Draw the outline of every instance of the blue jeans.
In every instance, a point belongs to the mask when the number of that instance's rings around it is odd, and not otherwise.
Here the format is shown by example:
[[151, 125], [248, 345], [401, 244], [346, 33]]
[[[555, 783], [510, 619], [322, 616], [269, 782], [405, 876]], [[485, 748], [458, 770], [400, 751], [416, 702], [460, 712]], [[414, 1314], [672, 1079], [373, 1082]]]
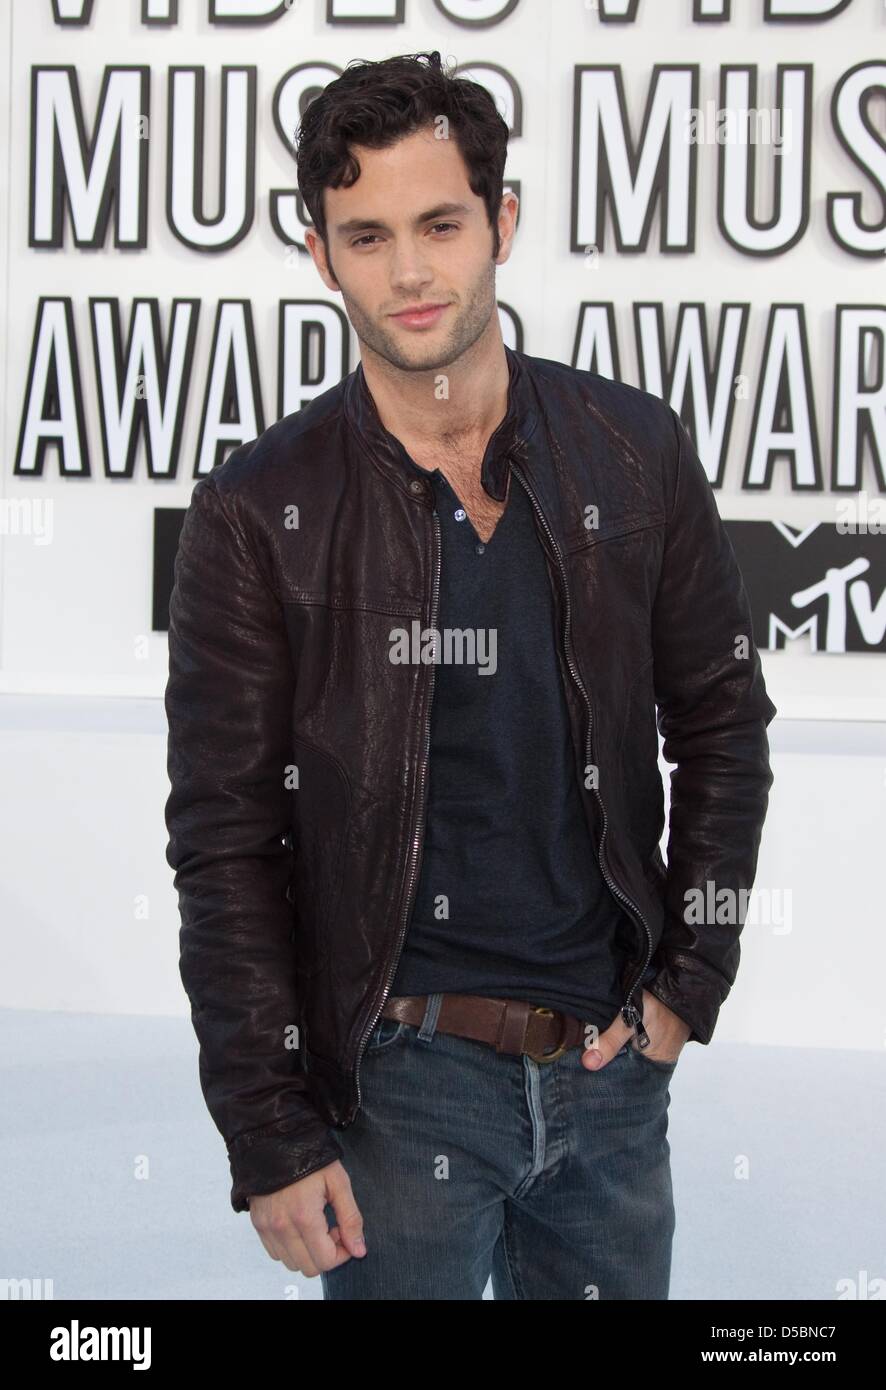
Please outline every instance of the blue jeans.
[[[421, 1028], [381, 1017], [360, 1063], [362, 1106], [352, 1126], [337, 1130], [354, 1195], [363, 1216], [367, 1253], [320, 1275], [324, 1299], [480, 1300], [490, 1275], [495, 1299], [667, 1299], [675, 1218], [667, 1137], [669, 1082], [677, 1064], [648, 1059], [629, 1043], [597, 1074], [583, 1067], [578, 1046], [551, 1063], [538, 1064], [527, 1056], [499, 1054], [489, 1045], [435, 1030], [441, 994], [431, 994]], [[327, 1221], [334, 1226], [336, 1213], [326, 1204]]]

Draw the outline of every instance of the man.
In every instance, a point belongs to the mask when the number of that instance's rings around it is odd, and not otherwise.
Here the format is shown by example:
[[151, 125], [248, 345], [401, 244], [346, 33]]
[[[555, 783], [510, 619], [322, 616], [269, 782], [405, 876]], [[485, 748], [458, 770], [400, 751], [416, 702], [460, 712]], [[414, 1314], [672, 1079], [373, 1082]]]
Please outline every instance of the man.
[[[504, 347], [495, 302], [495, 268], [511, 254], [518, 200], [502, 186], [508, 131], [486, 91], [443, 70], [438, 53], [353, 65], [308, 105], [298, 133], [298, 181], [314, 226], [305, 241], [326, 287], [341, 295], [361, 345], [361, 365], [341, 383], [266, 431], [196, 484], [181, 534], [170, 613], [168, 857], [181, 898], [181, 974], [191, 1000], [204, 1097], [229, 1149], [234, 1210], [248, 1210], [269, 1255], [321, 1282], [326, 1299], [479, 1299], [491, 1273], [496, 1299], [667, 1299], [674, 1220], [667, 1133], [668, 1085], [686, 1040], [708, 1043], [738, 967], [741, 917], [707, 922], [696, 901], [741, 902], [753, 879], [771, 782], [766, 728], [776, 711], [765, 690], [744, 587], [706, 475], [677, 414], [650, 393]], [[658, 846], [665, 825], [655, 717], [673, 771], [667, 869]]]

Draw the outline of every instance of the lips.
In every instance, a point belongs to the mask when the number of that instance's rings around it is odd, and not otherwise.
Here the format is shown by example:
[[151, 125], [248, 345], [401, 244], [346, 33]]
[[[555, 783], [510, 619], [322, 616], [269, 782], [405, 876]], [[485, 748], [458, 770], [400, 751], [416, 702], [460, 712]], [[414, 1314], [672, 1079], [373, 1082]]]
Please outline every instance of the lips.
[[436, 323], [449, 306], [444, 304], [442, 305], [431, 305], [420, 308], [415, 308], [392, 315], [396, 322], [407, 328], [420, 328], [430, 326]]

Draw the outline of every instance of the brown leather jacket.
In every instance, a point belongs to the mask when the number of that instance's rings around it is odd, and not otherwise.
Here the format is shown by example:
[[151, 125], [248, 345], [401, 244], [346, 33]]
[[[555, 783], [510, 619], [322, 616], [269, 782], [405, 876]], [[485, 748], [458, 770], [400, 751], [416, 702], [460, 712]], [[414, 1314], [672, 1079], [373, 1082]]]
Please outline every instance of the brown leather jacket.
[[[180, 968], [200, 1046], [200, 1079], [207, 1106], [229, 1149], [234, 1210], [247, 1210], [249, 1197], [284, 1187], [342, 1155], [334, 1130], [353, 1121], [360, 1105], [360, 1058], [391, 986], [419, 875], [434, 663], [397, 664], [389, 659], [392, 629], [436, 626], [441, 542], [431, 485], [407, 469], [379, 418], [360, 366], [340, 383], [237, 450], [194, 488], [178, 545], [169, 626], [167, 855], [181, 904]], [[508, 413], [490, 440], [482, 466], [483, 486], [503, 500], [509, 466], [530, 497], [553, 586], [563, 675], [587, 820], [606, 881], [636, 926], [635, 951], [624, 979], [624, 1019], [642, 1031], [635, 985], [650, 960], [658, 971], [651, 991], [693, 1027], [690, 1040], [707, 1043], [738, 969], [740, 923], [695, 925], [684, 911], [690, 892], [751, 889], [771, 782], [767, 727], [777, 710], [766, 693], [742, 579], [708, 479], [677, 413], [648, 391], [506, 348], [511, 377]], [[667, 870], [658, 847], [665, 823], [657, 728], [672, 772]]]

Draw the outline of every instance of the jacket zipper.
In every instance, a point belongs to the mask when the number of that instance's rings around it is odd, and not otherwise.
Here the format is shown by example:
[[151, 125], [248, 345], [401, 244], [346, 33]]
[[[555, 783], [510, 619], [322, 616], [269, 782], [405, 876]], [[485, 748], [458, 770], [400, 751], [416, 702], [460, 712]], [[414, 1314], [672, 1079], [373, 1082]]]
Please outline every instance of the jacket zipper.
[[[649, 963], [652, 952], [652, 939], [650, 929], [639, 909], [614, 881], [605, 862], [604, 846], [608, 829], [608, 818], [599, 789], [594, 789], [603, 816], [603, 830], [597, 852], [601, 870], [611, 891], [634, 912], [645, 930], [647, 941], [647, 955], [627, 994], [621, 1013], [627, 1025], [635, 1033], [641, 1050], [649, 1046], [650, 1040], [643, 1024], [641, 1012], [632, 1001], [632, 997]], [[549, 540], [561, 574], [565, 600], [564, 645], [570, 670], [585, 702], [588, 718], [586, 740], [586, 765], [593, 765], [591, 743], [592, 707], [572, 654], [571, 629], [571, 601], [566, 570], [561, 551], [541, 507], [521, 470], [512, 461], [511, 466], [528, 496]]]
[[[354, 1073], [357, 1093], [357, 1102], [353, 1119], [361, 1106], [361, 1095], [359, 1073], [363, 1051], [383, 1009], [395, 975], [407, 928], [418, 876], [417, 870], [422, 839], [429, 751], [431, 710], [435, 678], [436, 661], [432, 661], [426, 709], [422, 733], [422, 761], [419, 774], [419, 808], [414, 828], [407, 879], [407, 889], [396, 947], [387, 975], [381, 1000], [369, 1025], [361, 1037], [358, 1047]], [[435, 631], [440, 582], [441, 556], [440, 526], [438, 512], [433, 508], [434, 573], [429, 627]]]

